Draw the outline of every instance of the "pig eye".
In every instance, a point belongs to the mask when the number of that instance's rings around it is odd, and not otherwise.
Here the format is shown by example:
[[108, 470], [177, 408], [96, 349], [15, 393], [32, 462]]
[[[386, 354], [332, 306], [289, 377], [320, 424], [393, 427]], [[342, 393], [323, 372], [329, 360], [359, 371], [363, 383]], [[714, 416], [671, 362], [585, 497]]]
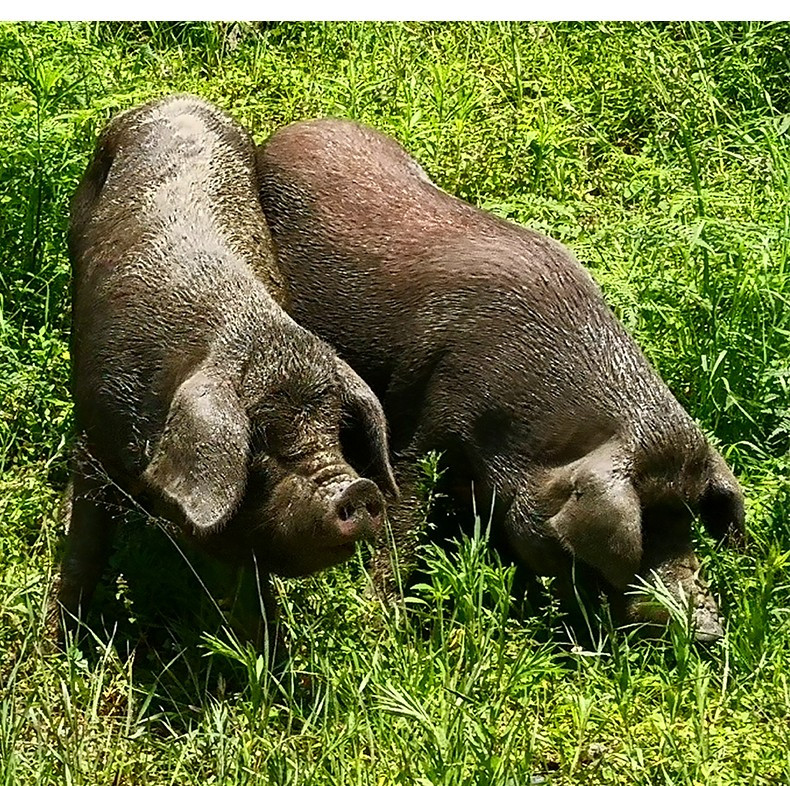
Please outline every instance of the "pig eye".
[[290, 441], [289, 436], [278, 420], [271, 416], [258, 421], [253, 428], [251, 438], [252, 453], [263, 453], [271, 455], [280, 455]]
[[252, 435], [252, 454], [261, 457], [273, 458], [285, 462], [295, 462], [303, 458], [308, 453], [302, 440], [298, 439], [299, 422], [292, 422], [286, 425], [281, 422], [269, 422], [255, 426]]
[[253, 456], [258, 456], [269, 452], [268, 445], [268, 437], [266, 428], [260, 424], [253, 424], [250, 435], [250, 454]]
[[303, 444], [292, 441], [290, 442], [284, 441], [278, 446], [277, 455], [281, 460], [288, 462], [295, 462], [306, 457], [308, 452]]
[[669, 503], [648, 505], [642, 508], [642, 527], [646, 537], [687, 537], [690, 530], [693, 516], [688, 507], [679, 501], [674, 501]]

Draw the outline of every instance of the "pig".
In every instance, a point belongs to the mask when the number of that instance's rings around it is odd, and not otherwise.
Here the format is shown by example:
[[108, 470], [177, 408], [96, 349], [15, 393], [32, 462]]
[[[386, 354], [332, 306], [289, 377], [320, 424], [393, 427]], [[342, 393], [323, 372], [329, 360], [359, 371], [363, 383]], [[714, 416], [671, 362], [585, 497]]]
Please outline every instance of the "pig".
[[401, 497], [389, 510], [393, 549], [382, 544], [373, 562], [373, 579], [381, 596], [395, 595], [392, 563], [397, 561], [408, 574], [420, 530], [414, 461], [428, 450], [443, 453], [450, 490], [470, 489], [493, 503], [492, 524], [520, 563], [538, 574], [568, 577], [575, 559], [595, 572], [627, 608], [627, 619], [663, 626], [665, 613], [643, 598], [627, 596], [638, 577], [667, 584], [688, 609], [699, 640], [710, 641], [722, 636], [722, 620], [692, 547], [691, 526], [696, 513], [712, 536], [738, 542], [744, 534], [744, 497], [732, 472], [668, 389], [608, 307], [592, 278], [567, 249], [554, 240], [469, 205], [436, 187], [396, 140], [354, 121], [328, 118], [294, 123], [274, 133], [258, 150], [261, 201], [289, 290], [291, 316], [328, 342], [370, 385], [385, 406]]
[[[270, 572], [289, 577], [309, 574], [347, 560], [359, 540], [374, 538], [381, 528], [386, 495], [398, 495], [389, 459], [386, 422], [381, 405], [366, 383], [323, 341], [296, 323], [282, 308], [287, 295], [272, 252], [269, 232], [258, 199], [254, 143], [246, 131], [222, 110], [196, 97], [177, 94], [122, 113], [107, 125], [74, 198], [69, 231], [69, 251], [73, 269], [72, 340], [74, 411], [78, 443], [74, 465], [70, 518], [57, 595], [64, 619], [72, 624], [84, 613], [108, 557], [115, 523], [130, 501], [164, 520], [181, 537], [228, 564], [254, 571], [265, 595], [264, 616], [272, 609], [267, 580]], [[340, 432], [356, 436], [361, 462], [375, 480], [360, 476], [344, 457]]]

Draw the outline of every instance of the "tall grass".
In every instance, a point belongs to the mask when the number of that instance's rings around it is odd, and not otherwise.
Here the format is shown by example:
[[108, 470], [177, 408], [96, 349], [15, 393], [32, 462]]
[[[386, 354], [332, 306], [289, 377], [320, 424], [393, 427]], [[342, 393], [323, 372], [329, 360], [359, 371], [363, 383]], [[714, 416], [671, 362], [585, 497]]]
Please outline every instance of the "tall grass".
[[[79, 24], [0, 25], [0, 246], [5, 254], [0, 269], [0, 515], [0, 784], [264, 783], [293, 784], [782, 783], [790, 781], [790, 497], [787, 480], [790, 463], [790, 284], [790, 26], [783, 24]], [[410, 591], [405, 613], [388, 613], [366, 598], [363, 559], [314, 578], [276, 583], [291, 660], [279, 669], [234, 641], [193, 582], [190, 571], [155, 530], [130, 530], [112, 563], [82, 644], [61, 655], [44, 655], [40, 637], [47, 582], [59, 547], [58, 496], [66, 481], [71, 419], [68, 385], [69, 273], [65, 245], [69, 198], [90, 157], [97, 131], [116, 111], [176, 90], [199, 93], [229, 110], [261, 139], [284, 122], [326, 114], [357, 118], [397, 137], [442, 187], [503, 216], [547, 232], [570, 246], [599, 281], [610, 303], [681, 401], [728, 457], [746, 485], [751, 544], [744, 555], [714, 551], [704, 539], [699, 549], [729, 618], [726, 638], [708, 651], [693, 647], [680, 615], [663, 641], [641, 642], [631, 631], [613, 631], [605, 604], [586, 604], [580, 629], [549, 598], [524, 602], [515, 571], [488, 549], [485, 518], [453, 549], [427, 548], [425, 579]]]

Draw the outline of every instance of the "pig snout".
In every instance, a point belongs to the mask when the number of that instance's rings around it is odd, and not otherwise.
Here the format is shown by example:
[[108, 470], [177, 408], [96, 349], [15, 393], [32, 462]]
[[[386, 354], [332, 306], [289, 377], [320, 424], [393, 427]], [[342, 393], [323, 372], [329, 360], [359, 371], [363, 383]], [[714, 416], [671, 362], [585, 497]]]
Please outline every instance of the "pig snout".
[[710, 605], [698, 606], [694, 611], [694, 634], [695, 640], [703, 644], [712, 643], [724, 637], [724, 631], [721, 614], [715, 604]]
[[[691, 560], [687, 558], [683, 560], [670, 560], [653, 571], [654, 580], [659, 577], [673, 596], [680, 609], [685, 609], [690, 618], [692, 633], [696, 641], [702, 644], [712, 643], [724, 637], [723, 619], [721, 613], [708, 585], [699, 575], [699, 564], [696, 559]], [[668, 611], [637, 595], [629, 603], [629, 616], [632, 620], [647, 623], [647, 627], [667, 625], [669, 618]]]
[[353, 543], [359, 540], [372, 539], [381, 531], [384, 506], [383, 498], [376, 484], [367, 479], [360, 478], [349, 483], [333, 500], [332, 506], [334, 517], [333, 529], [338, 539], [340, 545]]
[[688, 597], [688, 603], [692, 604], [692, 622], [694, 637], [700, 643], [712, 643], [724, 637], [723, 617], [707, 583], [701, 578], [697, 569], [685, 588], [685, 593]]

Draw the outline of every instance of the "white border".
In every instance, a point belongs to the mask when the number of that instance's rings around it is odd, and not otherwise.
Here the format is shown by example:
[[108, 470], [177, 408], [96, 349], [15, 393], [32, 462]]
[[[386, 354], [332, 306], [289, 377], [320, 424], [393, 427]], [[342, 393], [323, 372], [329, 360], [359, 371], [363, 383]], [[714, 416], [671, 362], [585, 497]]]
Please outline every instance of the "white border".
[[736, 20], [748, 15], [750, 20], [763, 21], [790, 18], [790, 4], [769, 0], [753, 0], [747, 4], [733, 0], [663, 0], [659, 2], [638, 2], [622, 0], [585, 0], [554, 0], [538, 3], [517, 2], [513, 0], [406, 0], [372, 3], [367, 0], [336, 0], [330, 3], [313, 0], [292, 0], [264, 3], [247, 0], [224, 0], [219, 3], [206, 0], [135, 0], [131, 2], [80, 0], [65, 5], [54, 0], [31, 0], [23, 4], [6, 6], [0, 13], [20, 13], [19, 21], [41, 20], [58, 18], [70, 21], [103, 19], [117, 21], [138, 21], [152, 19], [210, 21], [220, 16], [224, 20], [264, 17], [273, 21], [301, 21], [318, 19], [372, 21], [441, 20], [451, 18], [462, 21], [507, 20], [563, 21], [570, 20], [642, 21], [651, 20]]

